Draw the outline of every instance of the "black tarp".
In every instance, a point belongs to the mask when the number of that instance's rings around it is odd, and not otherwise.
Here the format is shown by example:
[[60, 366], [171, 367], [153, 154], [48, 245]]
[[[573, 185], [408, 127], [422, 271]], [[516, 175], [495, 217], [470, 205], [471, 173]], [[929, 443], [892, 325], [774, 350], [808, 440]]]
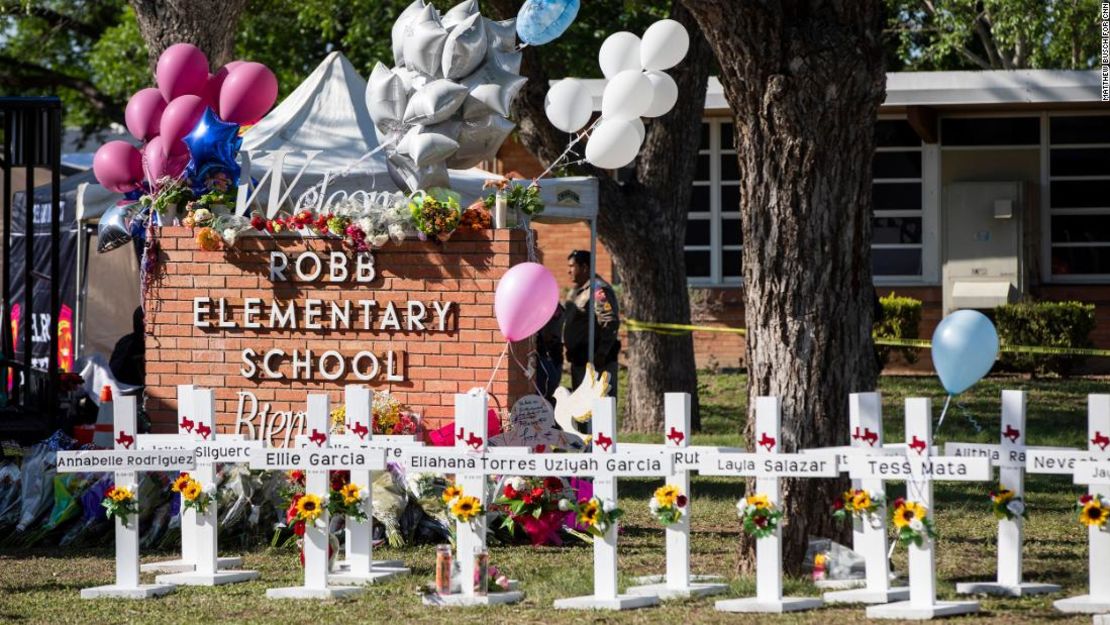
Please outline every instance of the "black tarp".
[[34, 233], [34, 263], [32, 270], [40, 275], [33, 279], [34, 289], [31, 312], [25, 311], [24, 293], [26, 260], [25, 207], [25, 195], [22, 191], [14, 194], [9, 235], [11, 243], [10, 265], [5, 268], [11, 281], [9, 307], [15, 347], [15, 360], [23, 361], [22, 332], [28, 323], [32, 333], [32, 366], [46, 369], [50, 347], [49, 332], [51, 317], [49, 280], [51, 269], [51, 248], [56, 245], [59, 249], [59, 270], [61, 313], [59, 320], [59, 370], [72, 370], [73, 366], [76, 295], [75, 288], [78, 226], [76, 212], [77, 187], [83, 182], [95, 181], [91, 171], [62, 179], [60, 197], [61, 207], [60, 240], [52, 241], [50, 224], [51, 189], [48, 184], [35, 189], [32, 209]]

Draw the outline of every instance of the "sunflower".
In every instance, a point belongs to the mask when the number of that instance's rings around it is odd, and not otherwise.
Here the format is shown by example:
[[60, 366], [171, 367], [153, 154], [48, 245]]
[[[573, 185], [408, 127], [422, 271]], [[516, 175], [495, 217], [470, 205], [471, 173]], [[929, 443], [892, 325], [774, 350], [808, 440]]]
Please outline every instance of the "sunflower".
[[673, 506], [680, 494], [679, 490], [676, 486], [668, 484], [656, 489], [654, 493], [654, 497], [661, 507]]
[[182, 473], [173, 483], [172, 487], [172, 491], [180, 493], [182, 490], [188, 483], [192, 479], [188, 473]]
[[599, 518], [600, 508], [599, 504], [596, 499], [592, 499], [580, 507], [578, 514], [578, 519], [579, 523], [589, 526], [595, 526]]
[[1101, 528], [1105, 526], [1110, 515], [1110, 508], [1104, 507], [1099, 498], [1091, 498], [1083, 507], [1080, 513], [1080, 522], [1089, 527], [1096, 527]]
[[992, 498], [994, 502], [999, 505], [1004, 505], [1013, 499], [1015, 495], [1013, 491], [1008, 489], [1003, 489], [993, 494]]
[[131, 491], [124, 487], [115, 487], [107, 493], [114, 502], [124, 502], [133, 499], [133, 495]]
[[926, 510], [924, 506], [915, 502], [904, 502], [895, 509], [893, 516], [893, 521], [896, 527], [900, 529], [908, 526], [915, 520], [923, 520], [926, 516]]
[[202, 487], [198, 481], [190, 479], [180, 491], [183, 497], [188, 501], [195, 501], [202, 493]]
[[357, 503], [360, 499], [360, 489], [355, 483], [346, 483], [340, 490], [340, 495], [342, 496], [344, 504], [349, 505]]
[[468, 522], [481, 512], [481, 504], [477, 498], [472, 496], [459, 496], [452, 506], [451, 512], [460, 522]]
[[767, 509], [771, 508], [771, 503], [767, 495], [762, 493], [755, 493], [747, 498], [747, 505], [755, 507], [757, 509]]
[[870, 508], [872, 504], [871, 496], [867, 491], [860, 489], [862, 490], [857, 490], [852, 494], [851, 499], [852, 506], [857, 510], [866, 510]]
[[314, 522], [323, 512], [323, 507], [320, 497], [314, 494], [305, 494], [297, 501], [297, 516], [302, 520], [309, 522]]
[[450, 485], [443, 490], [442, 498], [445, 503], [449, 503], [462, 495], [462, 489], [455, 485]]

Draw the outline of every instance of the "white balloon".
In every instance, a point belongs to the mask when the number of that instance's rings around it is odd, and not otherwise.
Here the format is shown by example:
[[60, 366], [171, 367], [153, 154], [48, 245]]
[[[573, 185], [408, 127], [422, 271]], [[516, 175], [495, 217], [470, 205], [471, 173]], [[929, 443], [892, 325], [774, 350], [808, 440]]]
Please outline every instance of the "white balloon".
[[642, 145], [643, 142], [646, 136], [646, 128], [644, 124], [642, 119], [637, 118], [630, 121], [634, 128], [637, 134]]
[[571, 78], [558, 81], [548, 92], [545, 103], [545, 110], [547, 118], [558, 129], [568, 133], [576, 132], [586, 125], [593, 113], [592, 99], [583, 81]]
[[653, 23], [644, 33], [639, 52], [642, 68], [649, 70], [665, 70], [675, 66], [686, 56], [689, 46], [689, 35], [685, 27], [679, 22], [669, 19], [665, 19]]
[[415, 0], [406, 9], [401, 12], [391, 29], [392, 43], [392, 51], [397, 66], [405, 66], [405, 61], [403, 52], [406, 37], [414, 19], [424, 10], [425, 6], [424, 0]]
[[599, 65], [606, 78], [611, 78], [623, 71], [630, 70], [641, 70], [640, 54], [641, 42], [637, 36], [629, 32], [622, 31], [610, 35], [603, 43], [599, 51]]
[[605, 169], [618, 169], [627, 165], [635, 159], [642, 144], [641, 140], [634, 123], [630, 121], [604, 119], [595, 129], [588, 140], [585, 152], [586, 160], [595, 166]]
[[433, 5], [427, 5], [419, 14], [410, 21], [412, 32], [406, 31], [406, 38], [403, 44], [404, 59], [407, 67], [418, 71], [427, 76], [435, 78], [442, 77], [442, 56], [448, 33], [440, 22], [438, 15]]
[[652, 104], [653, 94], [651, 81], [639, 70], [625, 70], [610, 79], [604, 90], [602, 102], [602, 118], [625, 121], [637, 118], [644, 114]]
[[652, 85], [653, 94], [650, 105], [643, 115], [647, 117], [658, 117], [665, 114], [671, 110], [677, 102], [678, 94], [678, 87], [674, 80], [666, 73], [659, 71], [646, 71], [645, 75]]

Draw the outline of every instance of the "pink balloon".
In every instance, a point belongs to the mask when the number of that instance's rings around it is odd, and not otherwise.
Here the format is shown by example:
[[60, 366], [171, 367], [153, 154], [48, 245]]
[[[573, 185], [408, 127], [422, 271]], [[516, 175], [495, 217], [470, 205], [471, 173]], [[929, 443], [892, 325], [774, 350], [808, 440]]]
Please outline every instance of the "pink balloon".
[[205, 109], [205, 101], [198, 95], [183, 95], [170, 102], [163, 113], [161, 121], [161, 135], [171, 140], [180, 140], [189, 134], [201, 119]]
[[143, 179], [143, 170], [142, 155], [137, 148], [124, 141], [116, 140], [103, 144], [94, 155], [93, 168], [95, 177], [102, 186], [114, 192], [121, 193], [126, 193], [140, 186]]
[[160, 121], [167, 104], [158, 89], [152, 88], [145, 88], [136, 92], [127, 103], [125, 111], [125, 122], [129, 132], [138, 140], [147, 141], [160, 133]]
[[171, 146], [165, 145], [169, 141], [165, 135], [161, 135], [148, 142], [143, 151], [148, 173], [152, 183], [165, 176], [176, 178], [185, 170], [189, 160], [188, 147], [180, 140], [175, 140]]
[[244, 125], [253, 124], [263, 117], [277, 100], [278, 84], [275, 75], [263, 63], [245, 62], [230, 71], [220, 90], [219, 115], [223, 120]]
[[519, 264], [509, 269], [497, 284], [495, 295], [495, 314], [502, 334], [509, 341], [518, 341], [533, 335], [549, 322], [558, 304], [559, 298], [559, 290], [557, 282], [553, 275], [541, 264], [528, 262]]
[[165, 100], [169, 102], [183, 95], [202, 95], [207, 82], [209, 66], [207, 56], [193, 44], [177, 43], [165, 49], [157, 62], [155, 75], [158, 88]]

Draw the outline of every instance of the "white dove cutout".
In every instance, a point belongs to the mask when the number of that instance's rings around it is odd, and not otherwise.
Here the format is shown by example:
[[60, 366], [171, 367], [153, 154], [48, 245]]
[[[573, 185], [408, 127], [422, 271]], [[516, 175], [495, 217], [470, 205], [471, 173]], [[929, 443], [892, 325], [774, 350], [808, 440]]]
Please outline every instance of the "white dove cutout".
[[609, 388], [609, 372], [604, 372], [599, 376], [591, 363], [587, 364], [583, 379], [579, 386], [572, 392], [562, 387], [555, 389], [554, 396], [556, 400], [555, 411], [555, 421], [564, 431], [577, 433], [574, 423], [588, 423], [592, 417], [592, 407], [595, 400], [607, 397]]

